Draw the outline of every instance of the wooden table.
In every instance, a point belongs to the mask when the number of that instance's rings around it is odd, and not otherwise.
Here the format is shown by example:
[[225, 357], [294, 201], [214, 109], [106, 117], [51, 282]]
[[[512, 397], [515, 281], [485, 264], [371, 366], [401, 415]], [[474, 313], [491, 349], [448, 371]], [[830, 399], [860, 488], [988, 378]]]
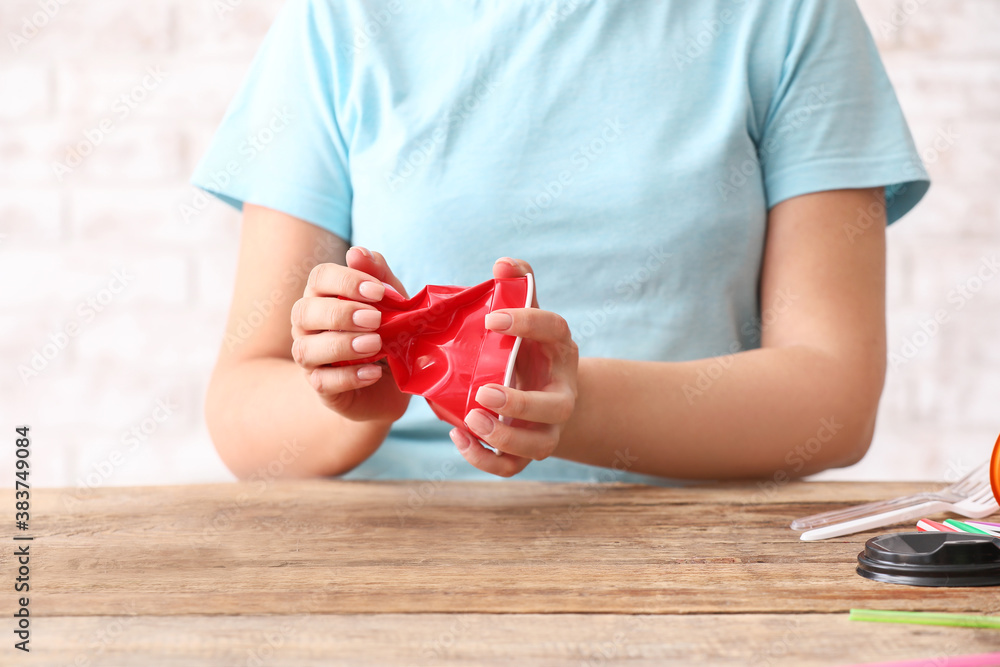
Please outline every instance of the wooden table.
[[[869, 533], [817, 543], [801, 543], [787, 525], [795, 517], [858, 502], [891, 497], [933, 486], [916, 484], [791, 483], [765, 491], [754, 485], [670, 489], [623, 485], [564, 485], [531, 483], [351, 482], [321, 480], [198, 486], [32, 491], [31, 657], [11, 649], [11, 602], [4, 605], [0, 664], [91, 665], [486, 665], [828, 665], [1000, 650], [1000, 631], [848, 622], [850, 607], [1000, 613], [1000, 588], [929, 589], [875, 583], [855, 575], [856, 556]], [[0, 564], [6, 591], [15, 568], [9, 534]]]

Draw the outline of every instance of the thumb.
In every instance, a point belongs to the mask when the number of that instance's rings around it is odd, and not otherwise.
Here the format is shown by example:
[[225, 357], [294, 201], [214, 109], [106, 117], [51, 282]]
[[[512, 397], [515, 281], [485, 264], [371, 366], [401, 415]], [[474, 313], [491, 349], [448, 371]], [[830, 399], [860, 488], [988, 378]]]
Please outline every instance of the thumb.
[[[497, 260], [493, 267], [493, 275], [495, 279], [506, 279], [522, 277], [530, 273], [534, 274], [533, 270], [529, 263], [523, 260], [513, 259], [508, 257], [504, 257]], [[537, 287], [532, 298], [533, 303], [533, 307], [538, 308]]]
[[348, 267], [364, 272], [385, 283], [389, 284], [404, 297], [408, 299], [408, 295], [402, 284], [389, 268], [385, 259], [381, 254], [359, 246], [354, 246], [348, 250], [346, 257]]

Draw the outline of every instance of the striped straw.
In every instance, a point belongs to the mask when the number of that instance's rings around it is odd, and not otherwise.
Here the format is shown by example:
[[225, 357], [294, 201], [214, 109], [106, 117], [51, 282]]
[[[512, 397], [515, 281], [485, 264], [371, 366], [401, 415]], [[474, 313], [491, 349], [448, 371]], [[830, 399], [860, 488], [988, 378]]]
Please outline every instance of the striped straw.
[[922, 532], [961, 532], [957, 528], [928, 519], [921, 519], [917, 524], [917, 529]]
[[953, 519], [946, 519], [944, 522], [945, 524], [953, 527], [959, 531], [974, 534], [991, 535], [991, 533], [986, 530], [976, 527], [964, 522]]

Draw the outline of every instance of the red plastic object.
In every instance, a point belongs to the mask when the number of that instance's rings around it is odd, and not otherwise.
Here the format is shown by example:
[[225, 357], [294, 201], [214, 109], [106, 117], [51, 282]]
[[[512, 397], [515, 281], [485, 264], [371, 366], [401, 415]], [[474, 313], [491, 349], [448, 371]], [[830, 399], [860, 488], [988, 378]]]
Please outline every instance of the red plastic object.
[[463, 422], [470, 409], [483, 408], [473, 398], [482, 385], [494, 383], [512, 387], [514, 366], [521, 339], [485, 329], [485, 316], [498, 309], [531, 307], [534, 288], [533, 278], [530, 274], [519, 278], [490, 280], [474, 287], [428, 286], [408, 300], [387, 284], [383, 300], [372, 305], [382, 313], [382, 323], [378, 331], [382, 338], [383, 346], [379, 354], [349, 364], [371, 363], [386, 358], [396, 383], [402, 391], [425, 397], [437, 417], [469, 433]]

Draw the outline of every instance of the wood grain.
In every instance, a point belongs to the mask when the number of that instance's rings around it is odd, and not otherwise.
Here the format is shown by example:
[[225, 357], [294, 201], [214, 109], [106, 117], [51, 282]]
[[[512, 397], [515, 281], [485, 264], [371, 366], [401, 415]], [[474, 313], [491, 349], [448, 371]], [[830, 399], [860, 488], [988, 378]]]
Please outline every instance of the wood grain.
[[506, 667], [510, 665], [596, 667], [611, 665], [662, 667], [718, 666], [723, 667], [827, 667], [861, 662], [929, 658], [927, 667], [940, 666], [943, 656], [999, 651], [1000, 635], [997, 631], [850, 622], [845, 614], [636, 616], [591, 614], [526, 615], [414, 614], [373, 615], [106, 617], [66, 617], [47, 619], [36, 627], [31, 664], [115, 667], [270, 666], [292, 667], [449, 665]]
[[[999, 589], [926, 589], [874, 583], [855, 575], [856, 555], [872, 532], [818, 543], [802, 543], [787, 526], [793, 518], [825, 509], [922, 490], [933, 485], [893, 484], [792, 483], [766, 493], [755, 485], [674, 489], [624, 485], [571, 485], [528, 483], [385, 483], [316, 481], [195, 486], [33, 491], [32, 614], [37, 616], [424, 613], [585, 613], [660, 614], [844, 612], [852, 607], [991, 613], [1000, 609]], [[11, 573], [10, 550], [3, 550], [3, 573]]]

